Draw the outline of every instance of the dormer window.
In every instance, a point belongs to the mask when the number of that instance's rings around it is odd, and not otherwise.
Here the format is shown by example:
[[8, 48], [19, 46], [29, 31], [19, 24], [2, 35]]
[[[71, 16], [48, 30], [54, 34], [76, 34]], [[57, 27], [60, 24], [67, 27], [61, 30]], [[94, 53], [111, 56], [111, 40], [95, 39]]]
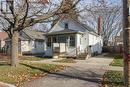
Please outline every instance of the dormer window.
[[65, 23], [65, 29], [68, 29], [68, 23]]

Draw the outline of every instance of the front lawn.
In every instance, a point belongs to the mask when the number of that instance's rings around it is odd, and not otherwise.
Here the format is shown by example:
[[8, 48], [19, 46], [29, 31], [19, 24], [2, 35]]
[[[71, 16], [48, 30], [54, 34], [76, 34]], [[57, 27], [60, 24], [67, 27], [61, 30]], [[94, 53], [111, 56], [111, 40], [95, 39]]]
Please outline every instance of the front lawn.
[[31, 56], [22, 56], [21, 55], [20, 60], [24, 60], [33, 61], [38, 61], [43, 60], [48, 58], [39, 57]]
[[110, 65], [112, 66], [116, 66], [123, 67], [124, 65], [123, 60], [123, 56], [121, 55], [112, 55], [114, 56], [114, 60], [113, 61]]
[[9, 67], [11, 66], [6, 63], [0, 63], [0, 81], [7, 83], [9, 83], [13, 84], [17, 86], [22, 84], [27, 81], [29, 81], [33, 79], [41, 77], [47, 74], [48, 73], [55, 72], [61, 70], [62, 70], [66, 67], [64, 66], [59, 65], [47, 64], [32, 63], [28, 63], [22, 62], [24, 63], [19, 63], [21, 64], [17, 67]]
[[76, 61], [75, 60], [71, 58], [66, 58], [68, 59], [64, 59], [53, 61], [53, 62], [66, 63], [76, 63]]
[[123, 78], [123, 72], [115, 71], [108, 71], [104, 74], [103, 81], [103, 87], [124, 87]]

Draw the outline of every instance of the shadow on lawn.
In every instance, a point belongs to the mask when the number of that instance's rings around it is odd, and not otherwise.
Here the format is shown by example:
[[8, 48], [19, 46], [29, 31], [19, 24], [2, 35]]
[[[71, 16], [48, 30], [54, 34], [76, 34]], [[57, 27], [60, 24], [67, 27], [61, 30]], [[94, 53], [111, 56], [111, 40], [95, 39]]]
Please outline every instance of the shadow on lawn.
[[0, 62], [0, 66], [9, 66], [12, 65], [6, 62]]
[[[22, 66], [23, 65], [30, 68], [39, 70], [45, 72], [49, 74], [49, 76], [58, 78], [65, 79], [65, 78], [68, 79], [76, 79], [85, 81], [90, 82], [97, 83], [101, 84], [102, 82], [102, 76], [97, 74], [96, 72], [91, 72], [93, 71], [88, 70], [84, 72], [82, 71], [71, 67], [72, 71], [73, 72], [64, 72], [66, 73], [62, 72], [64, 73], [60, 72], [51, 72], [47, 70], [40, 68], [29, 65], [27, 64], [23, 64], [22, 62]], [[73, 71], [74, 69], [75, 73]]]

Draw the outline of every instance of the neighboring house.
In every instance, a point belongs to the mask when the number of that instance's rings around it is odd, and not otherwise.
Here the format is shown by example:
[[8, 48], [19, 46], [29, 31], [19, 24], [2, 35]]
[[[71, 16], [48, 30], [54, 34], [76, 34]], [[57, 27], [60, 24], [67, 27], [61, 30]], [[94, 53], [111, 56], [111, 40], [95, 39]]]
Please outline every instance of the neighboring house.
[[0, 32], [0, 49], [2, 49], [5, 45], [5, 41], [4, 41], [8, 36], [9, 35], [5, 32]]
[[65, 46], [64, 44], [65, 47], [61, 46], [60, 50], [61, 49], [65, 49], [65, 52], [64, 53], [69, 56], [77, 56], [77, 54], [84, 53], [87, 51], [87, 53], [94, 54], [94, 53], [101, 54], [102, 52], [102, 37], [91, 28], [90, 27], [83, 24], [71, 18], [63, 17], [65, 18], [61, 18], [55, 25], [46, 35], [46, 48], [45, 55], [48, 56], [53, 56], [54, 50], [54, 44], [62, 43], [63, 44], [64, 42]]
[[[24, 54], [39, 54], [44, 53], [44, 46], [45, 42], [44, 44], [45, 40], [44, 42], [45, 38], [45, 34], [44, 36], [45, 33], [33, 30], [26, 29], [22, 31], [21, 31], [19, 35], [19, 53]], [[10, 41], [8, 40], [6, 40], [8, 45], [10, 45]]]

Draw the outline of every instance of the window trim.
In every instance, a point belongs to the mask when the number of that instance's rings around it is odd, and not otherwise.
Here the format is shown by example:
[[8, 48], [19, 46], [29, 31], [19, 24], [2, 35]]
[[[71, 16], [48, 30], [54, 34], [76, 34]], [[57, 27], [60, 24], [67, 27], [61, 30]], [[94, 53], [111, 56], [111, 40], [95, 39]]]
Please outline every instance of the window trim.
[[66, 30], [67, 29], [69, 28], [69, 24], [67, 23], [64, 24]]
[[[76, 42], [76, 38], [75, 35], [71, 35], [69, 39], [69, 47], [75, 47], [76, 45], [75, 40]], [[71, 38], [72, 37], [74, 38]], [[72, 45], [72, 43], [73, 43], [73, 44]]]

